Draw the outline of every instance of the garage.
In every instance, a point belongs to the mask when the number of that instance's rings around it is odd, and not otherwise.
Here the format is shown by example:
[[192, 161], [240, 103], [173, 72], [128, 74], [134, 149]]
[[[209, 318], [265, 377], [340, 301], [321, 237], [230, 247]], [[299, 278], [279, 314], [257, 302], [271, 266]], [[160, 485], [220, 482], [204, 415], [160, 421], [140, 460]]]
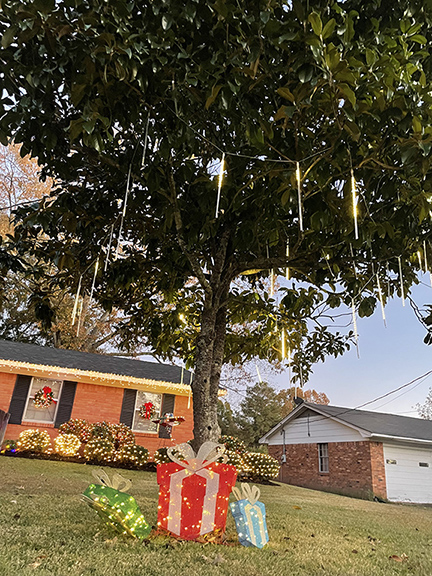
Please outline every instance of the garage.
[[416, 446], [405, 446], [388, 444], [384, 443], [384, 456], [387, 486], [387, 496], [388, 500], [392, 501], [424, 503], [432, 503], [432, 449], [428, 448], [420, 448]]

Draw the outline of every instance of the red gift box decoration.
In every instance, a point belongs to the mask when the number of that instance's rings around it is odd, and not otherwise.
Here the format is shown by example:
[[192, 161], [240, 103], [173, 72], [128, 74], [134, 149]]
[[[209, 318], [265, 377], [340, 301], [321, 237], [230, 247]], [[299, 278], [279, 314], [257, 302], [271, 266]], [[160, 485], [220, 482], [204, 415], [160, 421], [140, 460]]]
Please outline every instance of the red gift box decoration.
[[[211, 442], [205, 442], [196, 455], [189, 444], [182, 444], [168, 450], [168, 455], [174, 462], [163, 464], [159, 464], [157, 468], [157, 480], [160, 487], [158, 511], [158, 527], [167, 530], [184, 539], [193, 540], [200, 536], [216, 530], [225, 531], [229, 495], [236, 481], [237, 471], [234, 466], [216, 462], [223, 454], [224, 446]], [[178, 452], [184, 455], [183, 461], [176, 457], [172, 451]]]

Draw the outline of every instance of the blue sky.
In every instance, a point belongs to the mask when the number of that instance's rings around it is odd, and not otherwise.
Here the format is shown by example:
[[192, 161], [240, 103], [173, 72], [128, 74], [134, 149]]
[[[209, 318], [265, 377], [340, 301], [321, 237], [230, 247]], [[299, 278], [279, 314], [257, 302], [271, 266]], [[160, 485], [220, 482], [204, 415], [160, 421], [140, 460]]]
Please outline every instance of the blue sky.
[[[432, 369], [432, 347], [424, 344], [425, 329], [418, 321], [408, 301], [402, 306], [402, 300], [396, 297], [387, 304], [385, 310], [387, 328], [384, 325], [379, 305], [372, 317], [358, 320], [360, 360], [354, 348], [338, 359], [327, 358], [325, 362], [315, 365], [314, 371], [305, 387], [326, 393], [333, 405], [356, 407], [380, 396], [418, 377]], [[419, 384], [407, 387], [403, 390], [375, 403], [368, 405], [364, 409], [416, 417], [415, 404], [424, 402], [432, 383], [432, 374]], [[414, 287], [411, 295], [419, 307], [432, 302], [432, 291], [428, 276], [423, 275], [421, 280], [429, 283]], [[283, 374], [271, 377], [269, 381], [278, 388], [285, 388], [289, 386], [287, 371]]]

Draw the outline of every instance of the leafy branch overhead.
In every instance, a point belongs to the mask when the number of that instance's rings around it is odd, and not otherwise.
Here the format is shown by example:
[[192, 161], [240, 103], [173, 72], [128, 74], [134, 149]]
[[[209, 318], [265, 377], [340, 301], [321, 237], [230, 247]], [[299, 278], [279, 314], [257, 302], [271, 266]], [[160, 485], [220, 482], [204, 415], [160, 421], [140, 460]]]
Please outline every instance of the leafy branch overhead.
[[[0, 104], [0, 140], [22, 142], [22, 153], [32, 153], [56, 183], [50, 198], [17, 214], [13, 250], [55, 263], [59, 272], [52, 281], [76, 289], [80, 275], [88, 293], [97, 257], [104, 262], [97, 275], [96, 298], [107, 310], [116, 307], [125, 311], [129, 320], [121, 325], [125, 342], [144, 341], [165, 358], [178, 354], [196, 368], [195, 395], [199, 405], [212, 406], [209, 418], [215, 421], [216, 392], [223, 361], [239, 362], [257, 355], [273, 359], [281, 357], [280, 331], [284, 328], [297, 368], [302, 363], [305, 375], [314, 361], [346, 350], [351, 336], [330, 329], [329, 311], [342, 303], [354, 306], [360, 315], [371, 315], [380, 293], [383, 301], [416, 283], [420, 263], [430, 262], [430, 154], [432, 147], [430, 30], [432, 6], [405, 0], [388, 9], [379, 1], [247, 1], [157, 0], [142, 2], [6, 0], [0, 14], [2, 94]], [[261, 290], [271, 270], [292, 280], [278, 302]]]

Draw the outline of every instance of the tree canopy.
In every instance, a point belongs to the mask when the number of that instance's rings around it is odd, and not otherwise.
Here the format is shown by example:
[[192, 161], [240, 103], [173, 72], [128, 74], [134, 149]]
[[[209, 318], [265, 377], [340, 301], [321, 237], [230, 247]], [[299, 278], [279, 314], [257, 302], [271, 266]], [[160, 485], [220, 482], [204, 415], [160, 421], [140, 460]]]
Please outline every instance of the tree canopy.
[[[4, 0], [0, 18], [0, 74], [3, 90], [0, 102], [0, 140], [5, 144], [11, 137], [44, 165], [43, 174], [56, 180], [50, 199], [18, 212], [12, 248], [3, 252], [3, 261], [29, 253], [58, 267], [52, 282], [77, 289], [79, 281], [88, 294], [99, 258], [95, 297], [107, 310], [117, 306], [128, 314], [121, 328], [125, 344], [144, 340], [162, 357], [180, 356], [195, 369], [194, 389], [195, 442], [217, 438], [217, 393], [222, 363], [246, 361], [256, 355], [274, 360], [282, 355], [281, 333], [292, 351], [294, 375], [305, 377], [313, 362], [345, 351], [352, 335], [328, 329], [325, 313], [343, 302], [364, 316], [372, 313], [377, 301], [408, 291], [420, 266], [431, 260], [430, 246], [431, 78], [431, 2], [400, 1], [391, 8], [383, 1], [217, 0], [212, 4], [201, 0], [137, 2], [133, 0]], [[276, 297], [256, 290], [272, 272], [292, 278]]]

